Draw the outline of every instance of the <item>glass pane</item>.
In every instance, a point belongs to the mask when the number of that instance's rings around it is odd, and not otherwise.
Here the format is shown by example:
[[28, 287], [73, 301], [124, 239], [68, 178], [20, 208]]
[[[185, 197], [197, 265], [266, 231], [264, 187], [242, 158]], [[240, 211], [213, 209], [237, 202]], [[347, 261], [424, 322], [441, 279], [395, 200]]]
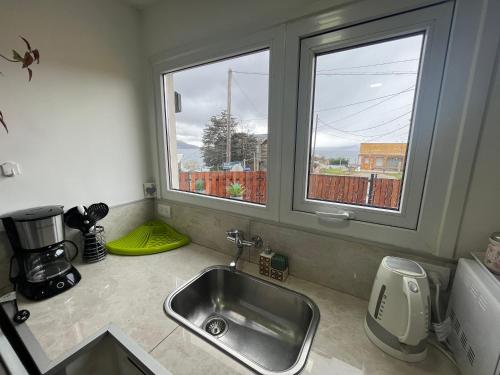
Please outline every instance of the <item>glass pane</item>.
[[311, 121], [310, 160], [307, 195], [308, 199], [398, 210], [400, 206], [403, 179], [406, 171], [406, 160], [423, 38], [423, 33], [337, 51], [316, 55], [315, 62], [313, 114]]
[[256, 52], [170, 73], [164, 75], [165, 97], [167, 112], [167, 133], [169, 137], [170, 183], [171, 189], [266, 205], [268, 131], [269, 49]]

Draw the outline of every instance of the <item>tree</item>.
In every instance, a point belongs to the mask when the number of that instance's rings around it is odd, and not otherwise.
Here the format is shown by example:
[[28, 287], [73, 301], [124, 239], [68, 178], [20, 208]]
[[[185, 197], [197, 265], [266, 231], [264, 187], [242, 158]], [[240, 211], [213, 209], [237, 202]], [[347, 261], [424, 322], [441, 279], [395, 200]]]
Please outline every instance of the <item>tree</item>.
[[[211, 117], [209, 122], [203, 131], [201, 150], [205, 164], [213, 170], [222, 169], [222, 166], [226, 161], [227, 127], [227, 112], [223, 111], [219, 115]], [[237, 132], [236, 129], [238, 124], [235, 118], [231, 117], [230, 121], [231, 141], [231, 161], [237, 161], [242, 163], [245, 159], [245, 164], [253, 166], [253, 159], [257, 144], [257, 139], [254, 135], [242, 132]]]
[[339, 158], [333, 158], [329, 159], [330, 166], [331, 165], [341, 165], [348, 166], [349, 164], [349, 159], [347, 158], [341, 157], [337, 157]]

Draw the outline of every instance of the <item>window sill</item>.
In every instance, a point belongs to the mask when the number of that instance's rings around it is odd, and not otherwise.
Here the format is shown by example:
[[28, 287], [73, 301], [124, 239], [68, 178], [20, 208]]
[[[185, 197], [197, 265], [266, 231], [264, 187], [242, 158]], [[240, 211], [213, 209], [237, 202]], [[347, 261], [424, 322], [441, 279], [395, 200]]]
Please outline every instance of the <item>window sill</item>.
[[179, 203], [183, 203], [215, 210], [224, 211], [229, 213], [252, 217], [267, 220], [272, 220], [278, 222], [278, 209], [268, 206], [234, 199], [218, 197], [187, 192], [167, 190], [162, 192], [162, 199]]

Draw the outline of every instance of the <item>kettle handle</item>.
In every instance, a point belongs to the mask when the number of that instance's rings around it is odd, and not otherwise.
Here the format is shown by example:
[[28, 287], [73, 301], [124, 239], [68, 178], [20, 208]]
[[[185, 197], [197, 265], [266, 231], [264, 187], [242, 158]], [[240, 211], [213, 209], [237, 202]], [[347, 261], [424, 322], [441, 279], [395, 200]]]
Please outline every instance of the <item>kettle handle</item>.
[[425, 303], [422, 297], [422, 291], [416, 279], [409, 277], [403, 277], [403, 291], [406, 296], [408, 305], [408, 318], [407, 325], [404, 335], [398, 338], [400, 341], [410, 345], [417, 345], [423, 338], [422, 333], [427, 334], [427, 321], [425, 311]]

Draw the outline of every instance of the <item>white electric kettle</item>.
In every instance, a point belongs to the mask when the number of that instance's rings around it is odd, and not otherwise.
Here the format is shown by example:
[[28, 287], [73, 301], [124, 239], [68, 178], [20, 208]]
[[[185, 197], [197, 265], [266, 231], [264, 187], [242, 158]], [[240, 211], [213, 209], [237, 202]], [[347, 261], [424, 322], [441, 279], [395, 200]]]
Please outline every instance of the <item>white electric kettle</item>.
[[387, 256], [383, 258], [378, 270], [371, 294], [370, 300], [364, 326], [369, 339], [382, 350], [390, 355], [402, 360], [410, 362], [415, 362], [425, 359], [427, 352], [427, 341], [430, 315], [430, 305], [429, 288], [426, 271], [417, 263], [407, 259]]

